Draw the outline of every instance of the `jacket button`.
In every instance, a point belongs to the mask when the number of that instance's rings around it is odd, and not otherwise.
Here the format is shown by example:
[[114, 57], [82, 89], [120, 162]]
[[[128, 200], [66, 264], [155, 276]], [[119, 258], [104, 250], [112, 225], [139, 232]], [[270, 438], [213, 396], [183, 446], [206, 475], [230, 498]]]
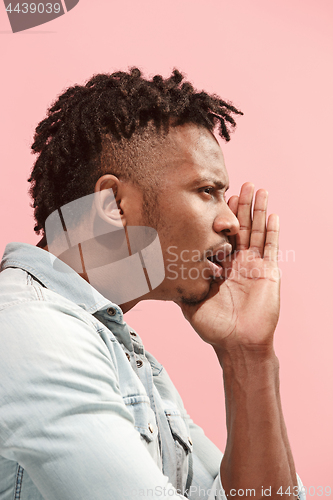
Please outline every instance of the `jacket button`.
[[142, 367], [143, 363], [141, 360], [137, 360], [136, 363], [136, 364], [138, 368]]
[[188, 441], [191, 446], [193, 445], [192, 441], [190, 437], [188, 437]]
[[110, 316], [112, 316], [116, 315], [116, 311], [117, 312], [115, 308], [114, 307], [110, 307], [107, 310], [107, 314]]
[[128, 360], [130, 361], [130, 356], [127, 352], [125, 353]]
[[134, 331], [130, 331], [130, 335], [135, 336], [136, 336], [136, 333]]
[[148, 427], [150, 432], [153, 433], [154, 432], [154, 428], [152, 424], [150, 423], [148, 423]]

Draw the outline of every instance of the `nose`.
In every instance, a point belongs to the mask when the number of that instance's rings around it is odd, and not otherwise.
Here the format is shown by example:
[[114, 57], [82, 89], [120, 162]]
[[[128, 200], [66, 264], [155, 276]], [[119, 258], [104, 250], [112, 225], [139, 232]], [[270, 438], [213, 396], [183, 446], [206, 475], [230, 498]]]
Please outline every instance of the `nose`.
[[227, 236], [236, 235], [239, 231], [240, 228], [238, 219], [229, 207], [225, 201], [214, 221], [213, 228], [218, 233], [225, 232]]

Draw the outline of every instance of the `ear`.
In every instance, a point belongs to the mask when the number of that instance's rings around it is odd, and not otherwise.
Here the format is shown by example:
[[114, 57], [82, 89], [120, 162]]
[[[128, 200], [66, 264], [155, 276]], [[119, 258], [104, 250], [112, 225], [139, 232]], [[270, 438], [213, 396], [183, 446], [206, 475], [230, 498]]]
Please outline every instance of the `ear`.
[[95, 194], [94, 201], [97, 212], [100, 218], [110, 224], [117, 227], [122, 227], [126, 226], [126, 218], [121, 207], [122, 199], [122, 194], [123, 187], [119, 179], [115, 175], [107, 174], [99, 178], [95, 186]]

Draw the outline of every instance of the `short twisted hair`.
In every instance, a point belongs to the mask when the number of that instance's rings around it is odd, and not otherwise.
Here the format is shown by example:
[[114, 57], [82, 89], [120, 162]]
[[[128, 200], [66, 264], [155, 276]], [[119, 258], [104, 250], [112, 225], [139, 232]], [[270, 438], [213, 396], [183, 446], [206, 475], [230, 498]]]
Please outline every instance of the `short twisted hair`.
[[174, 127], [189, 123], [200, 125], [211, 131], [217, 126], [221, 137], [228, 141], [235, 122], [232, 114], [243, 114], [229, 102], [224, 101], [218, 96], [196, 91], [176, 68], [170, 77], [165, 79], [158, 75], [149, 80], [144, 78], [139, 68], [133, 68], [126, 72], [116, 72], [112, 74], [96, 74], [84, 86], [76, 85], [67, 89], [52, 105], [48, 111], [46, 118], [39, 123], [36, 129], [32, 146], [32, 152], [39, 154], [28, 180], [31, 184], [29, 193], [33, 199], [34, 216], [36, 223], [34, 230], [37, 234], [45, 230], [45, 220], [52, 212], [67, 203], [93, 192], [98, 178], [106, 173], [112, 173], [126, 180], [130, 180], [142, 187], [145, 174], [142, 170], [142, 150], [145, 160], [149, 154], [149, 139], [154, 135], [155, 141], [168, 132], [170, 126]]

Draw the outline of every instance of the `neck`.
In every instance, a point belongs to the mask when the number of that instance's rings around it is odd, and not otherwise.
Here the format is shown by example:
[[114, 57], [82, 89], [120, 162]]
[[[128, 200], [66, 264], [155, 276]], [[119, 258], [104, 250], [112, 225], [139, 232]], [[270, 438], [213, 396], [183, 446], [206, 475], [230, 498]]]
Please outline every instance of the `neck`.
[[[141, 299], [142, 301], [142, 297], [139, 297], [141, 298], [131, 300], [131, 301], [119, 305], [122, 310], [124, 314], [131, 310]], [[47, 241], [45, 236], [35, 245], [40, 248], [41, 248], [46, 251], [48, 251]], [[85, 273], [78, 273], [83, 279], [89, 283], [89, 279], [87, 274]]]
[[135, 299], [126, 303], [120, 305], [120, 307], [125, 315], [128, 311], [129, 311], [138, 303], [142, 300], [141, 296], [139, 299]]

